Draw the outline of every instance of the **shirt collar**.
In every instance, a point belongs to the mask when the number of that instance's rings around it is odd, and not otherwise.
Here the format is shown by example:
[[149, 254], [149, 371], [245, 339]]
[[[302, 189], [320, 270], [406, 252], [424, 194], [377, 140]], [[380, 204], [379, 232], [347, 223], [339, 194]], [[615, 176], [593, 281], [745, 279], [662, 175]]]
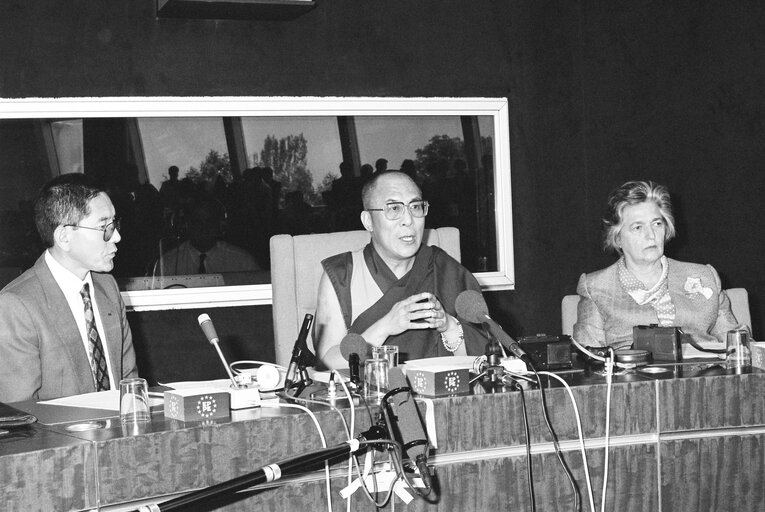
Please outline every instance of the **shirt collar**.
[[93, 287], [91, 275], [91, 272], [88, 272], [84, 280], [81, 280], [57, 261], [51, 254], [49, 250], [45, 251], [45, 262], [57, 283], [64, 293], [75, 293], [79, 294], [84, 284], [88, 282], [92, 294]]

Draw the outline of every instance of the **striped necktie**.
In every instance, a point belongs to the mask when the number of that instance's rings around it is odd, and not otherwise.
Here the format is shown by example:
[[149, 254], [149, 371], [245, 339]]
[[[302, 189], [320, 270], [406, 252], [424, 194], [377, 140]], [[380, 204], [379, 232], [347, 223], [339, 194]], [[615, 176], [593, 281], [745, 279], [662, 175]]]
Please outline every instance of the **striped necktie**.
[[85, 283], [80, 293], [84, 304], [84, 309], [86, 324], [86, 331], [89, 344], [89, 349], [90, 363], [95, 385], [97, 391], [110, 390], [110, 385], [106, 359], [102, 343], [96, 327], [89, 289], [89, 284]]

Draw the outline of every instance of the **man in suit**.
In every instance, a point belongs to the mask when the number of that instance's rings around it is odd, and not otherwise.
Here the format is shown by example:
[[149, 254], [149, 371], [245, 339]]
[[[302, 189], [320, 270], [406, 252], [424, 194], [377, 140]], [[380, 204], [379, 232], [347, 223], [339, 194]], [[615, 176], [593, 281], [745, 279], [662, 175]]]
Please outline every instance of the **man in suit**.
[[134, 348], [124, 306], [115, 279], [109, 274], [120, 237], [114, 206], [106, 193], [83, 174], [67, 174], [55, 178], [42, 188], [35, 205], [35, 223], [41, 238], [47, 248], [33, 266], [0, 291], [0, 402], [12, 402], [31, 399], [39, 400], [118, 388], [120, 379], [137, 376]]

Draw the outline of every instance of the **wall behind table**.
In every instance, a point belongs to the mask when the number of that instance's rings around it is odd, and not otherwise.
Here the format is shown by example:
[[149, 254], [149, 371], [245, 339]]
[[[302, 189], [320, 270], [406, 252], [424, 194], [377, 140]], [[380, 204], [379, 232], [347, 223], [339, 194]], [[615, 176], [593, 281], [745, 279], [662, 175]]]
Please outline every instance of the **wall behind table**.
[[146, 378], [150, 384], [195, 380], [206, 380], [228, 378], [227, 374], [214, 346], [208, 342], [196, 319], [202, 313], [207, 313], [213, 322], [220, 340], [219, 345], [229, 363], [240, 360], [255, 360], [273, 362], [275, 358], [271, 312], [271, 307], [246, 306], [234, 308], [218, 308], [141, 312], [129, 312], [128, 317], [132, 332], [140, 376]]
[[509, 98], [517, 290], [488, 294], [492, 312], [514, 336], [560, 331], [560, 297], [574, 292], [579, 274], [606, 266], [614, 260], [599, 250], [599, 219], [608, 190], [631, 178], [651, 178], [668, 183], [680, 207], [680, 238], [668, 248], [671, 256], [716, 265], [726, 286], [745, 286], [751, 294], [755, 336], [763, 337], [765, 307], [760, 296], [765, 283], [760, 254], [763, 249], [760, 233], [765, 217], [760, 198], [765, 166], [765, 104], [761, 93], [765, 79], [765, 7], [759, 1], [662, 3], [611, 2], [492, 0], [461, 2], [392, 0], [374, 3], [345, 0], [317, 1], [317, 8], [295, 20], [282, 22], [155, 19], [154, 0], [74, 2], [8, 0], [0, 24], [0, 97], [278, 95], [326, 96], [476, 96]]

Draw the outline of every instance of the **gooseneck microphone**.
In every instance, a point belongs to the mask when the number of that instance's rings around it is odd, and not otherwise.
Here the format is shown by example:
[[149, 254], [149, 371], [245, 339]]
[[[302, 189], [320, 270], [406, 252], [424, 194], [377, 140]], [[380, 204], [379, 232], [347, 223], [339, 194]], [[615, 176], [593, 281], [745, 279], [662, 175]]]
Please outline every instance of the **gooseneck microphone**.
[[239, 388], [239, 386], [235, 379], [227, 362], [219, 346], [219, 338], [211, 319], [208, 314], [201, 314], [198, 318], [199, 324], [209, 343], [214, 346], [232, 383], [233, 388]]
[[500, 344], [505, 346], [517, 357], [528, 364], [532, 363], [530, 358], [517, 341], [507, 334], [500, 325], [489, 316], [488, 311], [488, 307], [481, 293], [473, 290], [465, 290], [458, 295], [455, 304], [457, 315], [469, 322], [483, 325], [491, 335], [495, 337]]
[[293, 384], [298, 373], [298, 368], [304, 349], [307, 351], [307, 347], [306, 342], [313, 319], [313, 314], [306, 314], [298, 336], [293, 347], [291, 358], [285, 377], [285, 390], [289, 389]]
[[408, 383], [400, 367], [393, 367], [388, 369], [388, 379], [391, 396], [386, 400], [385, 405], [389, 412], [389, 429], [391, 436], [402, 444], [404, 457], [408, 457], [413, 460], [420, 473], [420, 475], [428, 489], [432, 488], [431, 476], [427, 464], [427, 454], [428, 440], [419, 411]]

